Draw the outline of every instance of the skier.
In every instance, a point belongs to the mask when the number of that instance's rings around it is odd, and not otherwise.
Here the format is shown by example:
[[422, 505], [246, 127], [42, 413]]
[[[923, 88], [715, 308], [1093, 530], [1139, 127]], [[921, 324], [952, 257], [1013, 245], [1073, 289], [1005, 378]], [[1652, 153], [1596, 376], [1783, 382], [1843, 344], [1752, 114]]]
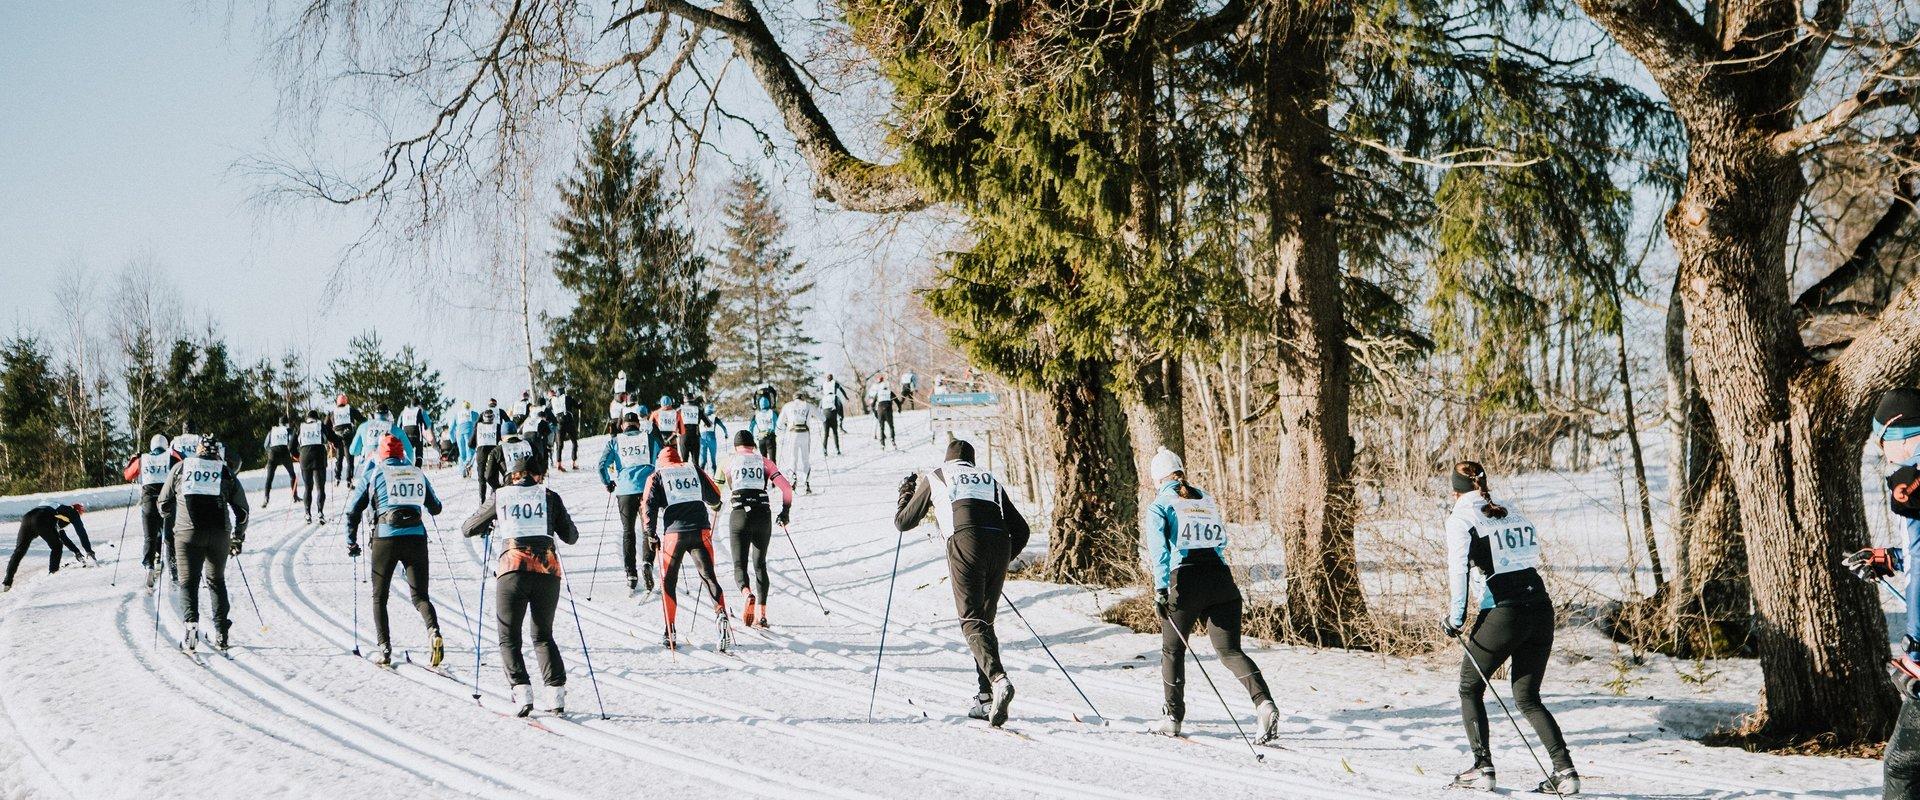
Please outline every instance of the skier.
[[559, 494], [540, 485], [524, 459], [509, 464], [510, 482], [485, 501], [462, 526], [465, 536], [500, 534], [502, 541], [496, 571], [498, 641], [502, 662], [519, 716], [529, 716], [535, 703], [521, 647], [524, 623], [530, 609], [532, 618], [532, 639], [544, 684], [553, 690], [549, 710], [555, 714], [564, 714], [566, 672], [553, 632], [553, 622], [562, 587], [562, 574], [554, 539], [573, 545], [580, 535]]
[[268, 457], [266, 481], [263, 491], [262, 509], [268, 506], [272, 490], [272, 486], [277, 470], [284, 466], [288, 476], [291, 502], [299, 502], [298, 481], [294, 465], [298, 458], [293, 451], [293, 435], [290, 416], [282, 416], [276, 425], [271, 428], [265, 438], [264, 444]]
[[[353, 459], [349, 464], [359, 464], [361, 472], [371, 471], [376, 464], [375, 454], [385, 437], [392, 436], [401, 440], [405, 454], [409, 461], [413, 460], [414, 449], [413, 444], [399, 425], [393, 420], [388, 406], [383, 403], [376, 405], [374, 414], [360, 425], [352, 440], [349, 452]], [[356, 485], [355, 476], [350, 474], [348, 482], [349, 490]]]
[[718, 441], [729, 435], [727, 427], [712, 403], [706, 403], [703, 410], [708, 424], [701, 431], [700, 457], [697, 462], [701, 468], [712, 472], [717, 470], [719, 453], [717, 446]]
[[974, 466], [974, 449], [968, 441], [956, 439], [948, 444], [945, 463], [931, 471], [909, 475], [900, 485], [895, 523], [900, 531], [912, 530], [932, 511], [938, 531], [945, 536], [950, 580], [960, 623], [975, 663], [978, 692], [968, 715], [999, 727], [1006, 721], [1014, 690], [1002, 665], [994, 622], [1009, 561], [1026, 547], [1031, 529], [994, 474]]
[[683, 457], [691, 463], [698, 464], [702, 462], [701, 433], [705, 418], [704, 410], [696, 397], [688, 394], [678, 408], [679, 432], [677, 441], [679, 450]]
[[[49, 574], [58, 573], [61, 563], [62, 547], [72, 551], [82, 566], [87, 566], [93, 552], [81, 517], [85, 511], [85, 505], [81, 503], [36, 506], [22, 515], [14, 549], [8, 561], [4, 581], [0, 581], [0, 591], [10, 591], [19, 565], [33, 542], [37, 539], [45, 542], [50, 548]], [[76, 545], [65, 529], [71, 525], [85, 549]]]
[[[524, 414], [515, 420], [516, 429], [524, 439], [531, 443], [542, 453], [550, 453], [557, 424], [557, 419], [543, 397], [537, 396], [525, 406]], [[543, 477], [549, 462], [543, 458], [540, 466]]]
[[[558, 437], [555, 444], [553, 457], [556, 462], [570, 461], [572, 470], [579, 470], [579, 414], [573, 403], [569, 394], [563, 390], [549, 390], [550, 398], [549, 405], [558, 420]], [[570, 460], [567, 455], [567, 444], [572, 446]]]
[[771, 399], [766, 396], [761, 396], [756, 399], [756, 407], [749, 424], [749, 430], [755, 435], [760, 453], [770, 458], [777, 458], [777, 445], [776, 430], [778, 422], [778, 414], [773, 408]]
[[511, 409], [510, 419], [516, 420], [517, 425], [520, 420], [528, 415], [530, 409], [533, 404], [530, 398], [531, 392], [528, 390], [523, 390]]
[[828, 455], [827, 449], [830, 440], [836, 454], [842, 453], [840, 442], [847, 395], [844, 387], [829, 373], [822, 379], [820, 387], [823, 414], [822, 433], [822, 456]]
[[300, 427], [297, 440], [302, 477], [307, 525], [315, 521], [316, 510], [322, 524], [326, 522], [325, 514], [327, 455], [327, 438], [330, 432], [319, 411], [310, 409]]
[[915, 372], [908, 370], [900, 376], [900, 395], [899, 399], [902, 409], [909, 409], [914, 407], [918, 386], [918, 378]]
[[809, 401], [807, 391], [796, 392], [795, 398], [781, 408], [778, 418], [788, 441], [784, 465], [788, 474], [802, 486], [804, 492], [810, 494], [811, 453], [809, 440], [812, 429], [821, 423], [821, 410]]
[[617, 374], [613, 384], [613, 392], [616, 396], [620, 396], [624, 402], [624, 397], [628, 392], [628, 378], [625, 370], [620, 370]]
[[[1510, 681], [1515, 705], [1527, 718], [1552, 760], [1553, 770], [1536, 791], [1560, 795], [1578, 794], [1580, 781], [1557, 723], [1541, 701], [1539, 692], [1553, 644], [1555, 613], [1537, 566], [1542, 555], [1536, 527], [1522, 515], [1491, 499], [1484, 468], [1478, 462], [1462, 461], [1455, 464], [1451, 479], [1455, 502], [1446, 524], [1449, 604], [1443, 626], [1449, 638], [1466, 634], [1466, 651], [1460, 670], [1459, 690], [1463, 720], [1475, 764], [1455, 777], [1451, 787], [1491, 790], [1495, 787], [1495, 773], [1488, 741], [1488, 719], [1484, 703], [1485, 679], [1511, 658]], [[1468, 630], [1466, 620], [1472, 571], [1478, 569], [1486, 583], [1475, 620]]]
[[399, 423], [407, 441], [412, 447], [412, 462], [415, 467], [422, 467], [426, 440], [422, 435], [433, 430], [431, 417], [427, 411], [417, 403], [409, 403], [400, 411]]
[[472, 407], [471, 401], [462, 401], [459, 409], [454, 415], [454, 419], [450, 431], [458, 450], [462, 479], [468, 477], [475, 464], [475, 448], [474, 444], [475, 432], [480, 416]]
[[337, 396], [336, 405], [330, 412], [330, 421], [336, 445], [334, 463], [335, 471], [334, 482], [351, 481], [352, 458], [348, 451], [349, 444], [353, 442], [355, 430], [362, 416], [348, 403], [348, 396], [344, 393]]
[[660, 451], [667, 447], [677, 447], [681, 424], [679, 409], [671, 396], [663, 395], [659, 399], [658, 406], [651, 415], [651, 457], [657, 462]]
[[[734, 438], [735, 451], [727, 466], [726, 476], [730, 495], [729, 532], [734, 562], [734, 577], [746, 599], [743, 620], [747, 626], [769, 627], [765, 605], [770, 596], [767, 559], [773, 524], [788, 525], [793, 501], [793, 486], [774, 462], [755, 452], [752, 434], [743, 430]], [[779, 487], [782, 494], [781, 508], [776, 518], [770, 511], [769, 484]]]
[[1909, 569], [1905, 559], [1920, 546], [1920, 471], [1920, 389], [1904, 388], [1891, 391], [1882, 396], [1874, 414], [1873, 435], [1885, 462], [1890, 511], [1901, 518], [1903, 546], [1863, 549], [1847, 556], [1842, 564], [1863, 580], [1878, 581], [1906, 572], [1903, 591], [1906, 614], [1901, 653], [1890, 660], [1895, 684], [1900, 691], [1902, 706], [1893, 732], [1883, 751], [1883, 796], [1889, 800], [1920, 798], [1920, 592], [1920, 570]]
[[1165, 698], [1164, 717], [1152, 730], [1166, 736], [1179, 736], [1184, 715], [1184, 684], [1186, 641], [1197, 621], [1203, 620], [1218, 657], [1243, 684], [1256, 707], [1259, 723], [1257, 741], [1265, 744], [1276, 736], [1278, 712], [1259, 668], [1241, 649], [1242, 598], [1225, 559], [1226, 531], [1219, 508], [1212, 498], [1186, 481], [1182, 460], [1174, 453], [1162, 448], [1151, 461], [1150, 476], [1158, 488], [1156, 497], [1142, 518], [1141, 533], [1146, 546], [1147, 564], [1155, 585], [1155, 606], [1162, 630], [1161, 666]]
[[182, 432], [174, 437], [170, 442], [169, 446], [177, 459], [193, 458], [196, 454], [202, 438], [199, 434], [192, 432], [194, 425], [190, 421], [182, 423]]
[[885, 449], [890, 437], [897, 450], [898, 442], [894, 422], [894, 416], [897, 400], [896, 396], [886, 378], [882, 377], [869, 392], [870, 403], [876, 419], [876, 431], [882, 448]]
[[[179, 459], [168, 449], [168, 438], [161, 434], [155, 434], [150, 438], [148, 451], [134, 456], [123, 473], [126, 479], [139, 485], [141, 496], [140, 502], [145, 543], [141, 565], [148, 570], [147, 586], [152, 589], [161, 571], [163, 560], [168, 567], [173, 565], [171, 548], [163, 537], [164, 525], [157, 504], [161, 488], [165, 484], [172, 465]], [[16, 553], [23, 549], [16, 547]]]
[[184, 650], [194, 651], [203, 637], [199, 627], [199, 586], [203, 579], [213, 599], [214, 648], [225, 651], [231, 624], [225, 570], [228, 558], [241, 552], [248, 524], [248, 507], [241, 484], [231, 468], [221, 458], [217, 443], [205, 437], [195, 456], [174, 465], [158, 501], [176, 551], [175, 558], [180, 568], [178, 600], [186, 633], [181, 645]]
[[445, 653], [434, 607], [428, 593], [429, 575], [427, 531], [422, 519], [422, 512], [438, 516], [443, 506], [420, 467], [409, 462], [402, 439], [387, 435], [378, 448], [379, 461], [349, 499], [346, 514], [346, 534], [349, 558], [358, 558], [362, 550], [356, 538], [362, 516], [370, 507], [374, 513], [371, 560], [372, 605], [378, 650], [374, 661], [381, 666], [391, 666], [391, 643], [387, 607], [390, 585], [397, 567], [404, 565], [409, 592], [428, 632], [431, 666], [439, 666]]
[[479, 498], [484, 502], [490, 488], [498, 488], [501, 484], [494, 474], [499, 469], [496, 465], [500, 458], [499, 447], [502, 436], [502, 423], [498, 420], [498, 410], [490, 405], [487, 409], [481, 412], [475, 424], [471, 445], [475, 451], [476, 472], [479, 486]]
[[655, 472], [648, 479], [642, 503], [644, 534], [650, 538], [659, 533], [660, 551], [664, 557], [660, 581], [665, 621], [663, 646], [676, 650], [677, 581], [681, 558], [691, 553], [706, 590], [713, 595], [719, 630], [719, 649], [724, 652], [731, 646], [731, 633], [724, 596], [716, 577], [710, 508], [717, 509], [722, 497], [711, 477], [697, 466], [683, 461], [675, 447], [662, 448]]
[[640, 541], [641, 563], [636, 565], [636, 519], [640, 513], [645, 489], [654, 469], [649, 459], [648, 435], [643, 431], [641, 419], [630, 412], [621, 423], [621, 431], [608, 439], [598, 466], [602, 482], [615, 499], [622, 525], [622, 557], [630, 593], [641, 593], [640, 583], [644, 579], [644, 592], [649, 595], [655, 590], [654, 566], [657, 540], [650, 535]]
[[[622, 419], [628, 413], [633, 410], [629, 401], [629, 396], [624, 392], [619, 392], [608, 405], [607, 422], [607, 431], [609, 435], [620, 433]], [[645, 414], [638, 414], [642, 419], [646, 418]]]

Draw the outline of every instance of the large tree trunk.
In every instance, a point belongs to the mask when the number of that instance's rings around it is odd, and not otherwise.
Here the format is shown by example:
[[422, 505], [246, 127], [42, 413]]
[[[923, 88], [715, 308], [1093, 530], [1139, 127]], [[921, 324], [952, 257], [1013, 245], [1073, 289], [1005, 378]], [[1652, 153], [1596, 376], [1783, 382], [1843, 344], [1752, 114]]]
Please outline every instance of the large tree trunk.
[[1132, 582], [1139, 574], [1136, 478], [1126, 417], [1119, 399], [1110, 389], [1110, 365], [1097, 362], [1080, 362], [1072, 379], [1047, 388], [1052, 434], [1049, 447], [1054, 469], [1054, 499], [1048, 555], [1042, 569], [1046, 580], [1116, 587]]
[[1333, 43], [1351, 24], [1335, 7], [1272, 8], [1264, 17], [1262, 90], [1265, 106], [1260, 125], [1260, 181], [1267, 220], [1266, 261], [1280, 353], [1277, 387], [1281, 431], [1279, 480], [1286, 489], [1278, 494], [1272, 516], [1282, 534], [1287, 582], [1285, 620], [1289, 634], [1311, 643], [1332, 646], [1372, 645], [1376, 634], [1359, 579], [1353, 530], [1352, 442], [1349, 426], [1350, 369], [1340, 253], [1331, 207], [1338, 193], [1327, 99], [1331, 97]]

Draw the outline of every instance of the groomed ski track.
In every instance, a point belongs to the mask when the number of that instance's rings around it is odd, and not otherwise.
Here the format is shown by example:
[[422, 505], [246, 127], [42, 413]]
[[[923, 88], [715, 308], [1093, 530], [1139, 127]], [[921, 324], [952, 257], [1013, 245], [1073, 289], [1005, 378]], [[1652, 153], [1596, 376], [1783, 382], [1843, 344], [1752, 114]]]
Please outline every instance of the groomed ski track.
[[[569, 670], [567, 717], [536, 716], [537, 727], [511, 718], [496, 654], [493, 593], [478, 610], [482, 549], [457, 531], [476, 503], [474, 484], [451, 469], [428, 471], [447, 507], [432, 535], [433, 594], [449, 651], [442, 674], [427, 669], [423, 629], [400, 580], [389, 602], [397, 667], [387, 671], [352, 655], [356, 591], [362, 652], [372, 652], [364, 564], [348, 560], [339, 516], [346, 488], [329, 486], [329, 524], [305, 525], [280, 488], [268, 509], [255, 508], [246, 553], [229, 565], [234, 650], [185, 656], [171, 593], [143, 590], [137, 530], [116, 550], [124, 510], [99, 510], [87, 519], [104, 566], [44, 575], [44, 550], [29, 553], [14, 591], [0, 601], [0, 797], [149, 798], [375, 797], [624, 798], [724, 793], [729, 797], [1104, 797], [1468, 798], [1440, 787], [1466, 761], [1452, 685], [1457, 655], [1402, 662], [1365, 655], [1252, 645], [1284, 713], [1278, 745], [1250, 754], [1195, 667], [1189, 666], [1187, 738], [1176, 742], [1140, 732], [1159, 712], [1158, 640], [1095, 621], [1088, 589], [1022, 581], [1006, 589], [1108, 718], [1096, 719], [1016, 617], [1003, 607], [998, 624], [1007, 665], [1019, 690], [1008, 734], [962, 716], [974, 690], [970, 661], [954, 620], [941, 548], [918, 530], [906, 535], [873, 721], [866, 712], [896, 535], [890, 523], [899, 476], [940, 458], [921, 413], [904, 414], [905, 450], [880, 451], [866, 419], [853, 420], [845, 454], [815, 464], [814, 494], [800, 498], [791, 532], [832, 615], [823, 615], [778, 531], [770, 550], [772, 632], [736, 629], [732, 654], [715, 653], [712, 610], [690, 565], [681, 578], [680, 651], [661, 649], [661, 606], [628, 597], [618, 554], [619, 526], [592, 471], [552, 473], [584, 535], [562, 553], [609, 717], [602, 720], [566, 594], [554, 630]], [[1653, 714], [1615, 706], [1584, 682], [1549, 676], [1546, 701], [1559, 713], [1592, 797], [1878, 797], [1878, 764], [1854, 760], [1783, 758], [1715, 749], [1636, 727]], [[1494, 735], [1503, 788], [1530, 788], [1539, 775], [1495, 706]], [[1243, 724], [1252, 725], [1252, 705], [1204, 644], [1195, 644]], [[716, 533], [721, 583], [738, 614], [729, 545]], [[475, 632], [481, 641], [480, 702], [473, 700]], [[582, 442], [583, 467], [596, 462], [603, 439]], [[261, 616], [252, 607], [239, 568], [245, 567]], [[116, 586], [107, 585], [116, 558], [125, 555]]]

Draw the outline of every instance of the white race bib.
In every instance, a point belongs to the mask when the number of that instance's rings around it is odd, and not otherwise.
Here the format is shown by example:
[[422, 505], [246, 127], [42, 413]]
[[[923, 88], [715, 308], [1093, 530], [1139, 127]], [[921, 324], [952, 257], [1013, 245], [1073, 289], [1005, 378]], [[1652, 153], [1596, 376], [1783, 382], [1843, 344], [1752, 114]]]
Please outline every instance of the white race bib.
[[980, 469], [949, 464], [942, 469], [948, 490], [948, 502], [953, 503], [965, 500], [978, 500], [998, 503], [997, 483], [991, 473]]
[[1536, 530], [1532, 524], [1523, 518], [1495, 520], [1482, 518], [1475, 531], [1484, 531], [1489, 544], [1495, 574], [1503, 574], [1537, 567], [1541, 560], [1541, 552]]
[[142, 485], [151, 485], [163, 483], [166, 479], [171, 466], [171, 457], [166, 453], [157, 454], [148, 453], [141, 456], [141, 464], [140, 481]]
[[636, 433], [623, 433], [615, 438], [615, 453], [619, 469], [630, 470], [649, 463], [649, 446], [645, 434]]
[[289, 429], [283, 425], [281, 426], [276, 426], [269, 431], [268, 442], [269, 447], [284, 447], [289, 445], [291, 436]]
[[387, 507], [422, 507], [426, 499], [427, 482], [422, 472], [418, 469], [410, 466], [381, 465], [386, 487]]
[[656, 431], [663, 432], [671, 432], [676, 430], [675, 422], [677, 415], [672, 412], [657, 413], [654, 417], [654, 427]]
[[700, 425], [700, 412], [697, 406], [683, 405], [679, 410], [679, 418], [682, 425], [691, 427]]
[[755, 412], [753, 427], [758, 431], [763, 432], [768, 432], [772, 430], [776, 418], [775, 412], [769, 409], [763, 409]]
[[420, 412], [419, 408], [410, 407], [403, 409], [401, 415], [401, 424], [404, 426], [416, 426], [419, 424]]
[[533, 446], [525, 440], [520, 441], [508, 441], [502, 445], [502, 452], [505, 460], [510, 464], [514, 459], [523, 457], [530, 458], [533, 453]]
[[1211, 498], [1183, 499], [1175, 500], [1173, 505], [1176, 527], [1176, 531], [1173, 544], [1174, 548], [1182, 551], [1223, 547], [1229, 543], [1226, 529], [1217, 505]]
[[767, 472], [764, 458], [757, 455], [743, 455], [737, 457], [729, 467], [728, 476], [731, 491], [754, 490], [764, 491], [767, 487]]
[[221, 494], [224, 463], [218, 460], [201, 458], [189, 458], [184, 461], [181, 469], [179, 489], [180, 493], [191, 496], [217, 496]]
[[351, 406], [337, 406], [332, 412], [332, 419], [335, 426], [351, 425], [352, 411]]
[[496, 505], [495, 532], [504, 537], [513, 538], [550, 535], [546, 515], [547, 506], [544, 486], [506, 486], [496, 490], [495, 501]]
[[695, 467], [688, 465], [683, 465], [663, 470], [659, 473], [662, 485], [666, 492], [666, 501], [669, 506], [685, 503], [699, 503], [704, 502], [701, 479]]
[[500, 430], [497, 423], [480, 423], [476, 435], [478, 446], [494, 446], [499, 443], [500, 435]]
[[567, 395], [556, 395], [552, 401], [552, 406], [556, 414], [563, 415], [569, 412], [569, 399]]
[[188, 434], [181, 434], [173, 439], [170, 444], [171, 449], [178, 453], [184, 458], [191, 458], [196, 455], [201, 439], [200, 435]]
[[306, 422], [301, 425], [298, 442], [302, 447], [322, 445], [324, 439], [324, 430], [321, 424], [317, 422]]

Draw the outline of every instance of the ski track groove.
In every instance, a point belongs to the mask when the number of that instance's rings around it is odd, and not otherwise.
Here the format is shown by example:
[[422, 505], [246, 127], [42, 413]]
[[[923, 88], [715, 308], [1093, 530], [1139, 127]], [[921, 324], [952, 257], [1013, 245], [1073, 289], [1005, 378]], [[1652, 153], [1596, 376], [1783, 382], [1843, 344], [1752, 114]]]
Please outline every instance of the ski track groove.
[[[797, 790], [814, 796], [861, 798], [870, 797], [842, 787], [835, 787], [718, 759], [710, 755], [624, 731], [619, 732], [565, 718], [539, 717], [539, 721], [555, 734], [568, 737], [600, 749], [699, 779], [711, 780], [738, 789], [768, 796], [790, 796]], [[302, 589], [295, 577], [295, 553], [319, 533], [317, 529], [298, 534], [298, 539], [282, 544], [281, 565], [269, 594], [305, 628], [340, 647], [345, 645], [343, 634], [351, 635]], [[413, 663], [396, 664], [395, 673], [446, 694], [470, 701], [471, 697], [461, 684]], [[307, 610], [298, 609], [277, 591], [283, 584]], [[498, 705], [505, 700], [496, 689], [482, 689]], [[335, 630], [331, 634], [314, 623], [317, 619]], [[708, 769], [689, 769], [690, 764], [704, 764]], [[514, 709], [490, 709], [511, 715]], [[458, 605], [451, 609], [441, 609], [455, 615]], [[360, 591], [357, 582], [351, 591]]]

